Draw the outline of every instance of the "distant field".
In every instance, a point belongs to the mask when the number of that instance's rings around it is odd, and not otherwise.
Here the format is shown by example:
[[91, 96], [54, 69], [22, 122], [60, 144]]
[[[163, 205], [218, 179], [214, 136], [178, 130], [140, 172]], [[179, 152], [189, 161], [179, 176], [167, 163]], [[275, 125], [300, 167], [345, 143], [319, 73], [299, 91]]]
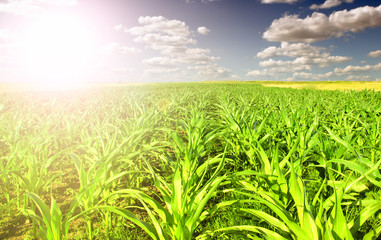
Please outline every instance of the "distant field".
[[235, 83], [256, 84], [260, 84], [265, 87], [278, 87], [285, 88], [306, 89], [329, 90], [364, 90], [368, 89], [371, 90], [381, 91], [381, 82], [377, 81], [375, 82], [357, 81], [326, 81], [316, 82], [318, 81], [310, 82], [298, 82], [276, 81], [209, 81], [205, 83]]
[[[207, 81], [206, 83], [220, 83], [224, 84], [229, 83], [257, 84], [260, 84], [265, 87], [278, 87], [285, 88], [306, 89], [329, 90], [365, 90], [367, 89], [372, 90], [381, 91], [381, 82], [364, 82], [366, 81], [358, 82], [343, 81], [341, 82], [337, 81], [311, 82], [296, 82], [274, 81]], [[0, 93], [9, 92], [41, 91], [52, 90], [68, 90], [88, 88], [111, 87], [115, 87], [129, 85], [150, 85], [150, 83], [96, 83], [78, 84], [64, 85], [66, 84], [58, 85], [51, 84], [41, 85], [43, 84], [38, 85], [31, 83], [0, 83]]]
[[0, 93], [10, 92], [14, 93], [15, 92], [38, 91], [48, 91], [52, 90], [56, 91], [56, 90], [60, 91], [80, 89], [91, 88], [114, 87], [130, 85], [129, 86], [143, 85], [146, 83], [120, 83], [116, 82], [106, 83], [83, 83], [75, 84], [71, 83], [67, 84], [66, 83], [60, 84], [37, 84], [25, 82], [0, 82]]
[[339, 82], [335, 81], [333, 82], [260, 82], [263, 86], [268, 87], [279, 87], [288, 88], [307, 89], [330, 90], [365, 90], [367, 89], [372, 90], [381, 91], [381, 82], [355, 82], [351, 81], [351, 82], [346, 81], [344, 82]]

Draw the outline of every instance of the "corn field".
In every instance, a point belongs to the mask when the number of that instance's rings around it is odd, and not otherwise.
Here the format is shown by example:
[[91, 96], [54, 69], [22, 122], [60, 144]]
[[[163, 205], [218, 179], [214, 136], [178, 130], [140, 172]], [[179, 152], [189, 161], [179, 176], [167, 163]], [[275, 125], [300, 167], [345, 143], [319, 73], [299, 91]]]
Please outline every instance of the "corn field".
[[57, 92], [2, 93], [0, 99], [0, 239], [155, 239], [159, 240], [216, 239], [375, 239], [381, 237], [381, 127], [381, 93], [373, 91], [330, 91], [266, 88], [256, 84], [239, 84], [175, 83], [95, 88]]

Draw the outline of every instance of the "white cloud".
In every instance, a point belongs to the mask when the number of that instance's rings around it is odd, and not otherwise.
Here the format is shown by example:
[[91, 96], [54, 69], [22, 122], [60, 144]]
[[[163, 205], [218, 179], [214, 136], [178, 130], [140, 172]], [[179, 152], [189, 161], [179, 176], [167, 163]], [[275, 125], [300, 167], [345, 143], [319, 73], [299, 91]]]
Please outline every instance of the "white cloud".
[[[143, 60], [143, 63], [149, 66], [157, 65], [151, 71], [158, 72], [160, 67], [161, 68], [173, 69], [179, 67], [180, 64], [187, 64], [192, 65], [187, 69], [197, 70], [200, 75], [202, 75], [214, 78], [221, 77], [230, 72], [230, 70], [220, 67], [215, 63], [219, 58], [214, 56], [210, 56], [210, 50], [196, 47], [197, 43], [194, 34], [184, 22], [177, 20], [170, 20], [161, 16], [155, 16], [153, 17], [141, 17], [137, 20], [142, 26], [125, 29], [126, 32], [136, 36], [134, 40], [136, 42], [143, 43], [152, 49], [160, 52], [164, 56]], [[205, 27], [201, 27], [196, 30], [202, 34], [206, 34], [209, 30]]]
[[267, 69], [263, 69], [265, 70], [252, 70], [247, 73], [246, 76], [251, 77], [257, 78], [260, 77], [266, 77], [270, 75]]
[[266, 74], [264, 71], [256, 70], [252, 70], [250, 71], [246, 74], [246, 75], [250, 77], [255, 77], [262, 76]]
[[293, 44], [285, 42], [281, 42], [281, 47], [277, 47], [273, 46], [267, 48], [260, 52], [255, 55], [259, 58], [267, 58], [283, 56], [290, 57], [318, 57], [321, 55], [321, 51], [327, 50], [323, 47], [311, 46], [310, 44], [302, 43], [295, 43]]
[[[308, 72], [296, 72], [290, 77], [286, 79], [289, 81], [299, 80], [303, 80], [307, 81], [310, 80], [314, 81], [331, 80], [336, 80], [359, 81], [367, 81], [372, 78], [368, 75], [364, 75], [364, 73], [369, 71], [376, 70], [381, 70], [381, 63], [374, 65], [354, 66], [350, 65], [344, 68], [336, 68], [332, 71], [325, 73], [319, 74]], [[347, 75], [347, 77], [343, 79], [337, 79], [337, 77], [343, 76]]]
[[132, 47], [122, 46], [122, 45], [116, 42], [111, 42], [113, 43], [108, 44], [105, 49], [105, 53], [108, 54], [120, 54], [118, 53], [125, 54], [129, 54], [140, 53], [141, 51], [142, 50]]
[[210, 31], [209, 29], [203, 26], [202, 27], [198, 27], [197, 32], [203, 35], [207, 35]]
[[48, 6], [69, 7], [77, 5], [77, 1], [75, 0], [8, 0], [4, 2], [6, 3], [0, 3], [0, 12], [11, 13], [11, 14], [22, 15], [34, 15], [38, 14], [42, 11], [44, 7]]
[[360, 72], [364, 72], [372, 70], [381, 70], [381, 63], [377, 63], [379, 64], [373, 65], [356, 66], [350, 65], [344, 68], [336, 68], [334, 69], [334, 73], [339, 76], [344, 75], [356, 73]]
[[326, 0], [323, 4], [317, 5], [319, 4], [314, 4], [310, 6], [310, 9], [314, 10], [317, 9], [326, 9], [335, 7], [340, 5], [344, 2], [349, 3], [351, 3], [355, 0]]
[[[270, 60], [262, 61], [258, 64], [262, 67], [273, 68], [272, 71], [285, 72], [287, 67], [289, 72], [294, 71], [311, 70], [311, 67], [315, 65], [321, 67], [327, 67], [333, 63], [342, 63], [348, 61], [352, 59], [351, 57], [339, 56], [332, 56], [327, 52], [325, 47], [319, 47], [304, 43], [292, 43], [282, 42], [280, 47], [272, 46], [267, 48], [260, 52], [255, 55], [259, 58], [271, 58]], [[287, 61], [281, 60], [276, 61], [272, 59], [272, 57], [290, 57], [296, 59]]]
[[330, 56], [329, 53], [323, 53], [321, 56], [313, 58], [303, 57], [296, 58], [293, 63], [295, 64], [312, 65], [317, 65], [322, 68], [324, 67], [328, 67], [330, 64], [335, 63], [341, 63], [346, 62], [352, 60], [352, 58], [351, 57], [339, 56]]
[[138, 27], [133, 27], [124, 31], [136, 36], [134, 41], [147, 44], [151, 48], [159, 51], [163, 54], [167, 55], [171, 55], [186, 52], [187, 46], [190, 44], [195, 45], [197, 41], [193, 38], [188, 26], [183, 22], [176, 20], [169, 20], [164, 17], [160, 16], [156, 16], [152, 17], [139, 17], [138, 22], [144, 26]]
[[335, 29], [330, 25], [327, 16], [321, 13], [316, 12], [309, 16], [304, 19], [299, 19], [297, 15], [287, 15], [279, 19], [274, 20], [267, 31], [263, 33], [263, 38], [269, 41], [275, 41], [298, 42], [312, 42], [327, 39], [331, 37], [335, 33]]
[[187, 37], [191, 35], [189, 28], [184, 22], [177, 20], [169, 20], [162, 16], [148, 16], [144, 17], [139, 17], [138, 22], [145, 26], [141, 27], [135, 27], [125, 30], [134, 35], [141, 35], [157, 33], [164, 34], [171, 36], [178, 36]]
[[262, 5], [263, 4], [267, 4], [280, 3], [285, 3], [290, 4], [295, 3], [301, 0], [261, 0]]
[[371, 77], [367, 75], [359, 75], [361, 76], [355, 75], [351, 75], [349, 76], [344, 80], [351, 81], [369, 81]]
[[322, 74], [316, 74], [308, 72], [297, 72], [293, 74], [292, 77], [288, 78], [287, 81], [293, 81], [297, 80], [302, 81], [300, 80], [311, 81], [316, 81], [327, 80], [331, 78], [334, 74], [331, 72], [326, 73]]
[[167, 57], [155, 57], [148, 59], [144, 59], [143, 62], [146, 65], [151, 67], [162, 68], [174, 68], [178, 62], [175, 60], [171, 58]]
[[174, 53], [179, 51], [183, 51], [186, 49], [186, 45], [190, 44], [194, 44], [196, 43], [194, 39], [186, 36], [176, 35], [164, 35], [157, 33], [146, 33], [148, 34], [141, 35], [135, 38], [135, 41], [140, 43], [144, 43], [150, 46], [152, 49], [161, 51], [163, 54], [167, 54]]
[[369, 52], [368, 55], [370, 57], [377, 58], [375, 57], [380, 57], [381, 55], [381, 50], [377, 50], [375, 51]]
[[190, 69], [196, 70], [199, 75], [212, 79], [223, 78], [232, 78], [233, 76], [231, 70], [227, 68], [221, 67], [216, 64], [210, 64], [206, 65], [203, 65], [191, 66], [187, 68]]
[[[343, 63], [352, 60], [352, 57], [342, 56], [331, 56], [326, 47], [313, 46], [308, 43], [294, 43], [282, 42], [280, 47], [275, 46], [271, 46], [257, 53], [256, 58], [267, 59], [259, 62], [259, 66], [265, 69], [260, 70], [254, 70], [249, 72], [247, 76], [260, 78], [258, 77], [273, 79], [304, 80], [317, 80], [327, 78], [333, 75], [331, 74], [315, 74], [310, 72], [314, 66], [321, 68], [329, 67], [332, 64]], [[291, 58], [291, 60], [273, 60], [278, 57], [286, 58]], [[289, 73], [293, 73], [292, 77], [287, 77]]]
[[280, 60], [276, 61], [272, 59], [268, 59], [270, 60], [260, 62], [259, 64], [261, 67], [268, 68], [272, 68], [270, 69], [272, 72], [276, 72], [278, 73], [283, 72], [281, 73], [287, 72], [291, 72], [307, 70], [311, 70], [311, 66], [310, 66], [306, 64], [299, 64], [294, 62], [296, 61], [284, 61]]
[[180, 56], [179, 56], [182, 62], [187, 63], [206, 64], [219, 60], [219, 57], [209, 56], [210, 51], [209, 49], [193, 48], [189, 48]]
[[146, 70], [145, 69], [145, 74], [150, 74], [148, 75], [157, 74], [164, 74], [178, 72], [179, 70], [179, 68], [163, 68], [159, 67], [157, 68], [150, 68]]
[[113, 29], [117, 31], [119, 31], [123, 29], [125, 27], [121, 24], [119, 24], [113, 27]]
[[379, 7], [374, 7], [366, 6], [353, 9], [349, 11], [347, 10], [339, 11], [332, 13], [329, 17], [330, 23], [334, 25], [338, 30], [338, 32], [342, 31], [343, 32], [351, 31], [352, 32], [358, 32], [362, 31], [366, 28], [378, 27], [381, 26], [381, 5], [377, 6]]
[[341, 37], [347, 32], [358, 32], [368, 28], [381, 26], [381, 5], [377, 7], [364, 6], [350, 10], [345, 10], [334, 12], [329, 16], [327, 16], [323, 13], [315, 12], [312, 15], [302, 19], [295, 15], [286, 15], [281, 18], [274, 20], [266, 32], [263, 33], [263, 38], [269, 41], [304, 42], [310, 43], [327, 39], [334, 37]]
[[276, 60], [270, 59], [265, 61], [261, 61], [258, 65], [266, 69], [268, 74], [270, 72], [274, 74], [305, 71], [310, 71], [312, 68], [312, 66], [327, 67], [332, 63], [341, 63], [350, 60], [352, 58], [337, 56], [328, 56], [326, 57], [316, 58], [312, 58], [300, 57], [295, 59], [291, 61]]

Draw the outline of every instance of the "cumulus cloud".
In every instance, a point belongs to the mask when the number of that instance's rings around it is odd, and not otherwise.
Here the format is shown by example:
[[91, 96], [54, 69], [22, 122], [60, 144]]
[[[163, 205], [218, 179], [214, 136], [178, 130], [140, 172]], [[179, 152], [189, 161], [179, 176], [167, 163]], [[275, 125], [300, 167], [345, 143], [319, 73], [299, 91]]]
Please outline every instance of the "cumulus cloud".
[[291, 44], [293, 43], [282, 42], [280, 47], [272, 46], [269, 47], [265, 49], [260, 52], [258, 52], [256, 56], [259, 58], [267, 58], [284, 56], [289, 57], [319, 57], [321, 56], [321, 52], [327, 50], [324, 47], [312, 46], [310, 44], [302, 43], [297, 43]]
[[[134, 42], [145, 43], [151, 49], [159, 51], [164, 56], [143, 60], [143, 63], [150, 66], [155, 65], [155, 71], [158, 71], [158, 68], [164, 68], [173, 69], [180, 64], [185, 64], [196, 65], [187, 69], [197, 70], [200, 75], [210, 76], [214, 74], [216, 77], [221, 76], [229, 71], [216, 65], [215, 62], [220, 58], [210, 55], [210, 50], [196, 47], [197, 42], [192, 31], [191, 31], [186, 23], [178, 20], [170, 20], [161, 16], [156, 16], [152, 17], [149, 16], [145, 17], [139, 17], [138, 22], [143, 26], [133, 27], [124, 31], [135, 36]], [[201, 27], [196, 30], [202, 34], [207, 34], [210, 30], [205, 27]], [[211, 68], [208, 70], [206, 69], [206, 65]]]
[[290, 4], [298, 2], [300, 0], [261, 0], [262, 5], [263, 4], [267, 4], [280, 3], [285, 3]]
[[125, 27], [121, 24], [119, 24], [115, 26], [112, 28], [116, 31], [119, 31], [123, 29]]
[[368, 55], [370, 57], [377, 58], [375, 57], [380, 57], [381, 55], [381, 50], [377, 50], [375, 51], [369, 52]]
[[171, 58], [167, 57], [155, 57], [148, 59], [144, 59], [143, 62], [146, 65], [151, 67], [160, 68], [174, 68], [178, 62], [175, 60]]
[[44, 7], [48, 6], [69, 7], [77, 5], [77, 1], [75, 0], [8, 0], [4, 2], [6, 3], [0, 3], [0, 12], [11, 13], [11, 14], [22, 15], [35, 15], [40, 13]]
[[311, 70], [311, 66], [310, 66], [306, 64], [295, 64], [295, 61], [284, 61], [280, 60], [276, 61], [272, 59], [268, 59], [270, 60], [260, 62], [259, 64], [261, 67], [268, 68], [272, 68], [271, 70], [274, 72], [292, 72], [306, 70]]
[[118, 53], [125, 54], [140, 53], [141, 51], [142, 50], [132, 47], [122, 46], [122, 45], [116, 42], [112, 42], [106, 46], [105, 51], [108, 54], [120, 54]]
[[269, 75], [269, 71], [268, 73], [267, 69], [263, 69], [265, 70], [250, 70], [246, 75], [246, 76], [251, 77], [257, 78], [260, 77], [267, 77]]
[[[259, 66], [263, 68], [262, 70], [253, 70], [248, 72], [247, 76], [254, 77], [262, 77], [281, 78], [285, 79], [287, 74], [293, 73], [293, 76], [288, 78], [288, 80], [296, 80], [300, 79], [311, 80], [317, 80], [323, 78], [325, 75], [318, 75], [315, 77], [310, 77], [315, 74], [305, 71], [311, 71], [314, 66], [321, 68], [329, 67], [332, 64], [343, 63], [352, 60], [352, 57], [342, 56], [331, 56], [326, 47], [313, 46], [308, 43], [294, 43], [282, 42], [280, 47], [275, 46], [271, 46], [257, 53], [256, 58], [267, 59], [259, 62]], [[273, 60], [279, 57], [284, 59], [280, 60]], [[285, 56], [287, 58], [291, 58], [291, 60], [284, 60]]]
[[350, 65], [344, 68], [336, 68], [334, 69], [334, 73], [339, 76], [344, 75], [351, 74], [373, 70], [381, 70], [381, 63], [377, 63], [379, 64], [373, 65], [356, 66]]
[[355, 75], [351, 75], [349, 76], [344, 80], [351, 81], [369, 81], [371, 77], [367, 75], [360, 75], [362, 76]]
[[203, 35], [207, 35], [210, 31], [209, 29], [203, 26], [202, 27], [198, 27], [197, 32]]
[[329, 23], [327, 16], [321, 13], [316, 12], [309, 16], [304, 19], [300, 19], [297, 15], [287, 15], [279, 19], [274, 20], [270, 26], [268, 30], [263, 33], [263, 38], [269, 41], [275, 41], [298, 42], [313, 42], [330, 38], [335, 34], [335, 29]]
[[179, 68], [163, 68], [159, 67], [157, 68], [150, 68], [146, 70], [145, 69], [145, 74], [150, 74], [148, 75], [157, 74], [161, 74], [166, 73], [164, 74], [178, 72], [179, 70]]
[[189, 28], [184, 22], [176, 20], [169, 20], [164, 17], [160, 16], [156, 16], [152, 17], [146, 16], [148, 17], [139, 17], [138, 22], [144, 26], [130, 28], [124, 31], [136, 36], [134, 41], [147, 44], [152, 49], [160, 51], [162, 54], [171, 55], [179, 53], [184, 53], [188, 47], [186, 46], [190, 44], [195, 45], [196, 41], [192, 36], [191, 32]]
[[[280, 47], [272, 46], [267, 48], [260, 52], [255, 55], [259, 58], [271, 58], [270, 60], [262, 61], [259, 63], [261, 67], [271, 67], [273, 68], [281, 66], [287, 66], [291, 71], [310, 70], [312, 66], [316, 65], [320, 67], [327, 67], [333, 63], [342, 63], [348, 61], [352, 59], [351, 57], [341, 56], [331, 56], [325, 47], [312, 46], [306, 43], [292, 43], [282, 42]], [[280, 60], [276, 61], [272, 59], [274, 57], [290, 57], [295, 59], [291, 61], [286, 61]]]
[[363, 29], [381, 26], [381, 5], [377, 7], [366, 6], [357, 8], [350, 10], [345, 10], [334, 12], [331, 15], [327, 16], [323, 13], [315, 12], [311, 15], [303, 19], [296, 15], [286, 15], [281, 18], [274, 20], [268, 29], [268, 30], [263, 33], [263, 38], [269, 41], [304, 42], [309, 43], [324, 40], [333, 37], [341, 37], [347, 32], [357, 32], [365, 30]]
[[207, 55], [210, 53], [210, 50], [208, 49], [194, 48], [188, 48], [180, 58], [180, 62], [181, 61], [185, 63], [207, 64], [219, 60], [219, 57], [211, 56]]
[[310, 71], [315, 65], [321, 68], [326, 67], [333, 63], [340, 63], [345, 62], [350, 60], [351, 58], [347, 57], [337, 56], [328, 56], [324, 57], [318, 58], [313, 58], [299, 57], [291, 61], [277, 60], [271, 59], [264, 61], [260, 61], [259, 66], [267, 69], [269, 72], [278, 73], [299, 72], [300, 71]]
[[138, 18], [138, 23], [145, 26], [139, 27], [135, 27], [125, 30], [134, 35], [141, 35], [157, 33], [166, 34], [172, 36], [176, 35], [189, 37], [191, 33], [188, 26], [184, 22], [177, 20], [170, 20], [162, 16], [146, 16], [144, 17], [142, 16]]
[[344, 78], [338, 80], [357, 81], [364, 81], [372, 78], [368, 75], [364, 75], [364, 73], [374, 70], [373, 71], [381, 70], [381, 63], [377, 63], [379, 64], [372, 65], [356, 66], [350, 65], [344, 68], [336, 68], [332, 71], [325, 73], [319, 74], [308, 72], [295, 72], [292, 76], [287, 79], [288, 81], [301, 80], [310, 80], [315, 81], [328, 80], [332, 80], [333, 78], [337, 79], [337, 77], [346, 76], [348, 77]]
[[310, 81], [318, 81], [327, 80], [331, 78], [334, 75], [333, 72], [331, 72], [320, 74], [316, 74], [308, 72], [295, 72], [291, 77], [286, 80], [289, 81], [301, 80]]
[[320, 57], [310, 58], [306, 57], [302, 57], [296, 58], [293, 62], [294, 64], [311, 65], [317, 65], [322, 68], [324, 67], [328, 67], [330, 64], [335, 63], [341, 63], [346, 62], [352, 60], [352, 58], [351, 57], [341, 56], [330, 56], [329, 53], [323, 53]]
[[202, 65], [192, 66], [188, 67], [188, 69], [192, 69], [197, 71], [198, 74], [204, 77], [211, 78], [230, 78], [232, 77], [232, 73], [230, 69], [218, 66], [217, 64], [213, 63], [211, 64], [206, 65]]
[[310, 9], [314, 10], [319, 9], [326, 9], [335, 7], [340, 5], [344, 2], [349, 3], [353, 3], [354, 0], [326, 0], [323, 4], [317, 5], [319, 4], [314, 4], [310, 6]]
[[279, 71], [273, 71], [273, 68], [257, 69], [253, 70], [249, 70], [246, 75], [248, 77], [251, 79], [254, 79], [259, 80], [257, 79], [264, 80], [284, 80], [290, 72], [286, 68], [288, 67], [279, 67]]

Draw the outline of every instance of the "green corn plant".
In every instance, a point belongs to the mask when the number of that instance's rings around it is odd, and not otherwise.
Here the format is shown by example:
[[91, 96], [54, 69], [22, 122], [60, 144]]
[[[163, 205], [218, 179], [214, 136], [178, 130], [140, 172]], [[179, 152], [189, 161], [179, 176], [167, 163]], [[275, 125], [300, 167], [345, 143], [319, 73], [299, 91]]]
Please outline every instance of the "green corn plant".
[[204, 164], [197, 168], [193, 178], [202, 181], [210, 165], [220, 162], [219, 166], [215, 170], [212, 177], [202, 184], [199, 181], [197, 186], [191, 186], [185, 181], [191, 179], [182, 179], [181, 175], [187, 175], [187, 173], [182, 174], [180, 169], [177, 167], [169, 185], [162, 176], [158, 176], [151, 168], [155, 181], [155, 185], [162, 197], [166, 207], [164, 207], [152, 197], [138, 190], [122, 190], [114, 192], [115, 196], [133, 197], [139, 200], [146, 210], [152, 223], [145, 222], [139, 219], [135, 214], [128, 210], [109, 206], [101, 206], [98, 208], [113, 212], [133, 222], [139, 226], [145, 231], [154, 239], [191, 239], [195, 230], [204, 219], [215, 212], [222, 207], [233, 204], [236, 200], [218, 203], [212, 209], [205, 209], [208, 202], [217, 192], [218, 187], [226, 180], [226, 176], [216, 176], [221, 169], [223, 159], [215, 158], [205, 162]]
[[84, 211], [78, 213], [77, 209], [78, 209], [81, 199], [85, 191], [76, 194], [70, 204], [70, 206], [67, 210], [65, 216], [63, 215], [61, 210], [52, 195], [50, 207], [35, 193], [30, 193], [27, 195], [33, 202], [37, 209], [25, 209], [24, 212], [27, 216], [29, 216], [35, 221], [36, 221], [39, 227], [39, 236], [41, 239], [52, 240], [64, 240], [68, 239], [68, 235], [71, 222], [78, 218], [87, 213]]
[[[215, 231], [247, 231], [252, 232], [266, 239], [352, 239], [359, 234], [359, 230], [364, 223], [373, 217], [381, 209], [380, 198], [364, 199], [355, 204], [363, 208], [356, 218], [348, 222], [343, 213], [343, 209], [342, 198], [353, 202], [357, 193], [353, 194], [350, 191], [357, 190], [354, 186], [372, 172], [378, 169], [379, 163], [356, 179], [347, 178], [346, 182], [340, 186], [336, 186], [337, 181], [332, 181], [333, 195], [325, 199], [321, 199], [322, 193], [328, 184], [329, 180], [324, 179], [318, 191], [315, 195], [311, 204], [307, 199], [305, 182], [300, 178], [291, 161], [290, 176], [288, 182], [280, 169], [277, 158], [273, 160], [276, 170], [272, 176], [257, 173], [256, 176], [264, 178], [269, 185], [268, 189], [253, 184], [245, 180], [238, 181], [242, 185], [244, 191], [238, 192], [243, 195], [251, 198], [242, 202], [250, 203], [254, 202], [263, 204], [271, 210], [276, 216], [260, 210], [245, 208], [241, 208], [240, 210], [264, 221], [276, 230], [268, 229], [257, 226], [235, 226], [223, 228]], [[373, 230], [368, 233], [363, 237], [366, 239], [376, 239], [381, 233], [381, 229], [380, 224], [376, 224]], [[248, 171], [247, 170], [239, 175], [254, 175]]]
[[[46, 238], [47, 226], [36, 202], [29, 192], [39, 195], [51, 212], [52, 199], [49, 204], [45, 197], [65, 189], [76, 194], [78, 204], [74, 212], [86, 222], [79, 230], [97, 224], [97, 228], [87, 233], [90, 238], [146, 238], [145, 232], [153, 239], [168, 239], [185, 238], [208, 239], [207, 232], [219, 227], [226, 228], [233, 221], [230, 230], [237, 229], [248, 238], [261, 239], [301, 239], [316, 238], [316, 228], [318, 239], [353, 238], [376, 239], [380, 237], [380, 180], [380, 128], [381, 116], [380, 93], [373, 91], [354, 92], [325, 91], [267, 88], [251, 83], [186, 83], [182, 84], [158, 84], [139, 86], [97, 87], [83, 91], [47, 93], [2, 94], [0, 100], [0, 186], [1, 196], [0, 215], [12, 213], [12, 218], [20, 213], [41, 218], [33, 218], [33, 225], [40, 227], [41, 238]], [[0, 238], [11, 222], [0, 216]], [[135, 228], [123, 227], [120, 215], [140, 227]], [[218, 210], [227, 205], [235, 212], [239, 209], [245, 217]], [[158, 106], [160, 99], [167, 99], [171, 106]], [[199, 217], [193, 226], [191, 216]], [[193, 208], [200, 205], [200, 216]], [[66, 217], [62, 215], [61, 232]], [[232, 234], [221, 230], [217, 234]], [[48, 221], [48, 225], [61, 225]], [[339, 227], [338, 222], [346, 223]], [[77, 180], [80, 186], [77, 192]]]
[[[73, 152], [71, 155], [72, 159], [78, 173], [80, 184], [80, 191], [84, 191], [81, 201], [81, 208], [89, 213], [83, 217], [87, 223], [87, 231], [90, 238], [93, 236], [91, 214], [94, 213], [93, 209], [111, 194], [112, 190], [116, 188], [118, 182], [125, 176], [138, 174], [133, 170], [127, 171], [121, 168], [127, 163], [134, 164], [130, 161], [142, 153], [137, 148], [144, 135], [147, 130], [136, 127], [129, 130], [128, 135], [124, 136], [116, 129], [113, 131], [105, 131], [107, 137], [103, 137], [99, 130], [94, 130], [97, 134], [96, 144], [87, 143], [85, 150], [90, 154], [91, 158], [82, 158]], [[103, 218], [105, 222], [106, 235], [108, 235], [111, 228], [111, 216], [107, 211]], [[120, 139], [122, 135], [124, 138]], [[143, 116], [137, 120], [140, 120]]]
[[104, 179], [105, 174], [109, 169], [110, 166], [108, 164], [104, 164], [100, 166], [93, 166], [86, 170], [83, 162], [74, 152], [71, 156], [79, 175], [80, 185], [80, 192], [83, 192], [79, 203], [83, 211], [88, 214], [83, 214], [83, 218], [87, 223], [87, 230], [89, 238], [92, 239], [93, 237], [93, 229], [91, 215], [94, 211], [94, 207], [101, 203], [110, 194], [111, 194], [109, 190], [113, 182], [119, 179], [125, 175], [129, 172], [123, 172]]
[[[218, 107], [221, 112], [222, 120], [221, 125], [225, 130], [225, 139], [229, 144], [233, 152], [238, 155], [243, 153], [247, 156], [249, 164], [252, 168], [256, 164], [256, 160], [254, 156], [255, 146], [257, 142], [263, 142], [271, 135], [268, 133], [263, 136], [262, 135], [267, 129], [265, 129], [267, 120], [268, 120], [271, 114], [269, 112], [267, 115], [262, 121], [259, 121], [257, 117], [251, 114], [252, 109], [244, 106], [238, 107], [234, 101], [228, 96], [224, 98], [220, 98], [219, 102]], [[264, 161], [261, 166], [266, 167]], [[244, 100], [241, 100], [243, 105]], [[248, 104], [249, 107], [252, 104]]]
[[[223, 228], [216, 231], [247, 231], [255, 233], [266, 239], [310, 239], [314, 240], [325, 239], [353, 239], [350, 229], [346, 220], [343, 215], [341, 205], [342, 193], [335, 191], [333, 208], [328, 206], [332, 206], [331, 198], [323, 203], [317, 204], [319, 200], [323, 185], [315, 196], [312, 206], [308, 202], [303, 181], [297, 176], [294, 170], [291, 170], [291, 174], [287, 184], [289, 201], [285, 202], [276, 194], [259, 189], [247, 182], [243, 181], [242, 183], [246, 191], [240, 193], [251, 198], [251, 200], [243, 201], [248, 203], [252, 202], [261, 203], [270, 209], [275, 214], [271, 214], [258, 210], [246, 208], [241, 208], [240, 210], [264, 221], [272, 227], [265, 229], [263, 227], [253, 226], [235, 226]], [[318, 214], [314, 215], [312, 209], [315, 208], [319, 209]], [[292, 213], [295, 211], [289, 209], [296, 209], [296, 216]], [[327, 218], [326, 216], [329, 211], [330, 214]], [[253, 193], [246, 192], [251, 190]]]
[[46, 158], [46, 161], [42, 161], [36, 155], [31, 152], [33, 151], [30, 147], [24, 156], [25, 172], [22, 170], [17, 170], [10, 172], [17, 176], [20, 180], [24, 186], [25, 190], [28, 192], [33, 192], [39, 195], [48, 187], [51, 186], [52, 182], [59, 176], [57, 174], [51, 175], [48, 170], [51, 166], [66, 150], [63, 150], [51, 156]]
[[60, 240], [65, 239], [69, 229], [70, 222], [65, 219], [64, 221], [61, 211], [53, 197], [51, 199], [51, 207], [47, 206], [41, 198], [37, 195], [33, 193], [29, 193], [27, 197], [31, 198], [40, 213], [39, 216], [35, 211], [28, 209], [24, 210], [25, 214], [31, 218], [38, 223], [40, 231], [39, 236], [43, 239], [56, 240]]
[[[16, 121], [15, 129], [11, 129], [11, 127], [9, 123], [5, 125], [1, 133], [4, 139], [0, 142], [3, 148], [1, 152], [0, 163], [0, 189], [6, 200], [8, 209], [8, 215], [11, 216], [12, 215], [11, 206], [11, 193], [12, 187], [19, 188], [20, 186], [19, 182], [15, 179], [13, 177], [12, 173], [19, 169], [19, 160], [23, 159], [27, 156], [28, 149], [25, 144], [20, 138], [19, 132], [21, 131], [22, 127], [22, 120]], [[20, 201], [17, 201], [18, 207]]]
[[127, 189], [114, 192], [115, 196], [133, 197], [137, 199], [141, 202], [152, 223], [142, 221], [134, 214], [129, 210], [106, 206], [100, 208], [116, 213], [124, 217], [138, 225], [154, 239], [191, 239], [194, 234], [195, 230], [204, 219], [209, 216], [222, 207], [232, 204], [237, 200], [217, 203], [213, 208], [205, 209], [210, 199], [218, 193], [218, 189], [227, 179], [226, 175], [219, 175], [224, 165], [224, 156], [219, 155], [215, 157], [199, 162], [200, 156], [203, 157], [204, 148], [208, 142], [212, 141], [215, 137], [215, 131], [208, 131], [205, 125], [205, 121], [200, 113], [193, 111], [191, 115], [190, 123], [183, 122], [184, 131], [187, 137], [185, 141], [175, 133], [173, 137], [177, 150], [176, 154], [177, 159], [173, 174], [169, 182], [162, 176], [156, 173], [152, 166], [147, 161], [147, 166], [153, 177], [155, 186], [160, 194], [165, 206], [162, 206], [157, 200], [141, 191], [137, 190], [129, 190]]

